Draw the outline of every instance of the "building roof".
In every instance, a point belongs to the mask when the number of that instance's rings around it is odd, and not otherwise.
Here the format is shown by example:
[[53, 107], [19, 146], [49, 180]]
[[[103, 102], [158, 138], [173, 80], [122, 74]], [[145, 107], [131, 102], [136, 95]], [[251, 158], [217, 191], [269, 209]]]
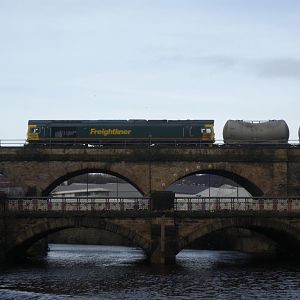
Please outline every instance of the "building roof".
[[193, 194], [193, 195], [201, 192], [206, 189], [206, 187], [202, 185], [196, 185], [178, 184], [174, 183], [167, 188], [167, 191], [171, 191], [177, 194], [185, 194], [189, 195]]
[[[242, 187], [237, 187], [225, 184], [219, 187], [211, 187], [210, 189], [202, 185], [193, 185], [177, 184], [173, 184], [166, 190], [175, 192], [177, 197], [209, 197], [209, 195], [212, 197], [251, 197], [247, 190]], [[109, 197], [141, 197], [141, 194], [135, 187], [128, 183], [108, 183], [104, 184], [88, 184], [88, 192], [102, 192], [108, 194]], [[69, 193], [78, 193], [87, 191], [87, 187], [85, 183], [74, 183], [70, 185], [62, 185], [57, 187], [51, 194], [58, 195]]]
[[209, 195], [212, 197], [251, 197], [251, 194], [246, 190], [242, 187], [238, 187], [238, 189], [234, 186], [224, 184], [224, 185], [221, 186], [217, 188], [214, 187], [208, 188], [197, 194], [196, 196], [201, 197], [209, 197]]
[[[178, 189], [176, 193], [176, 197], [210, 197], [241, 197], [251, 197], [251, 194], [246, 190], [242, 187], [238, 187], [237, 191], [237, 187], [229, 185], [224, 184], [223, 186], [217, 187], [206, 188], [200, 192], [192, 194], [192, 189], [188, 188], [190, 187], [185, 187], [188, 189]], [[189, 191], [189, 193], [185, 192]]]
[[[88, 191], [91, 192], [104, 192], [108, 193], [110, 197], [117, 197], [115, 196], [124, 197], [139, 197], [142, 195], [141, 194], [135, 187], [128, 183], [107, 183], [105, 184], [88, 184]], [[70, 185], [63, 185], [59, 186], [51, 193], [55, 195], [69, 193], [75, 192], [73, 193], [86, 192], [87, 190], [87, 184], [85, 183], [74, 183]]]
[[73, 183], [70, 185], [62, 185], [57, 187], [56, 189], [52, 191], [52, 194], [58, 195], [59, 194], [71, 193], [75, 193], [86, 192], [88, 189], [88, 192], [108, 192], [110, 191], [101, 187], [100, 188], [98, 184], [89, 184], [87, 190], [87, 185], [82, 183]]

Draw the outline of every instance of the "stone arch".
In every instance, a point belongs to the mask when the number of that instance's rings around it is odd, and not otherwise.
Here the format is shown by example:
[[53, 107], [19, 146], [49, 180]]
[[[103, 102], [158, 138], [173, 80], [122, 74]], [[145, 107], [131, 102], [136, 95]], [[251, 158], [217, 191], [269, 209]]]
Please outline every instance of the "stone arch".
[[23, 196], [26, 189], [26, 185], [20, 180], [16, 180], [16, 178], [12, 176], [4, 169], [3, 171], [0, 167], [0, 193], [3, 194], [14, 197]]
[[230, 228], [242, 228], [252, 230], [264, 235], [268, 237], [272, 240], [276, 242], [284, 249], [288, 250], [289, 254], [299, 256], [300, 244], [300, 229], [297, 228], [287, 223], [279, 221], [276, 221], [272, 218], [255, 217], [237, 218], [229, 218], [219, 219], [215, 221], [213, 220], [205, 224], [197, 226], [193, 231], [184, 236], [179, 239], [177, 253], [196, 240], [206, 235], [214, 233], [214, 232]]
[[245, 177], [240, 175], [236, 172], [220, 168], [212, 169], [210, 169], [204, 168], [199, 170], [188, 173], [185, 174], [177, 178], [174, 182], [189, 176], [199, 174], [209, 174], [221, 176], [232, 180], [238, 184], [246, 189], [252, 196], [257, 197], [265, 195], [261, 188], [257, 186], [254, 182]]
[[120, 224], [104, 220], [95, 219], [87, 218], [75, 217], [73, 218], [61, 218], [57, 219], [53, 218], [47, 219], [32, 226], [29, 225], [24, 227], [22, 231], [18, 233], [17, 237], [10, 240], [11, 241], [8, 245], [6, 250], [8, 257], [13, 257], [17, 253], [25, 253], [26, 249], [27, 249], [36, 242], [52, 233], [58, 232], [58, 231], [71, 228], [77, 228], [81, 227], [86, 228], [92, 228], [105, 230], [116, 234], [122, 237], [127, 239], [131, 242], [138, 247], [142, 248], [148, 256], [150, 252], [150, 241], [141, 236], [138, 232], [133, 229], [125, 227]]
[[131, 184], [133, 186], [143, 195], [144, 195], [144, 193], [142, 189], [134, 182], [133, 182], [125, 176], [122, 175], [116, 172], [105, 169], [95, 168], [83, 168], [85, 169], [81, 169], [67, 173], [66, 174], [61, 176], [55, 180], [45, 188], [42, 192], [42, 196], [48, 196], [53, 189], [65, 181], [71, 178], [81, 175], [89, 173], [102, 173], [112, 175], [122, 179], [127, 182]]

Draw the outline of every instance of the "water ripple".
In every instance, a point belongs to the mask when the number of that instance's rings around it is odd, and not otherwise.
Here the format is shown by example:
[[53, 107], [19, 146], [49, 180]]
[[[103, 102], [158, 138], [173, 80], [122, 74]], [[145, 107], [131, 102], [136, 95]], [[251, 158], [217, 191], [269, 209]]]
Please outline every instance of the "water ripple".
[[4, 270], [0, 272], [0, 299], [125, 299], [208, 299], [300, 299], [300, 265], [281, 261], [276, 258], [268, 260], [237, 252], [185, 250], [177, 255], [177, 264], [173, 266], [154, 266], [145, 263], [144, 253], [140, 249], [125, 247], [70, 245], [51, 245], [51, 251], [46, 259], [28, 261], [24, 264]]

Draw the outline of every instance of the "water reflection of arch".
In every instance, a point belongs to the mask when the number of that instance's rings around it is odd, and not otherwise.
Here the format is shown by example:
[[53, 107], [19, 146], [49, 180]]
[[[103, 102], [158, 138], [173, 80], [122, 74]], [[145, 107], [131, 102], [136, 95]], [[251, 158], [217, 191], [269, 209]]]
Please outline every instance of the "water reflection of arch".
[[143, 195], [144, 195], [144, 193], [142, 189], [136, 184], [128, 178], [129, 177], [116, 172], [104, 169], [94, 168], [84, 168], [86, 169], [81, 169], [69, 172], [63, 175], [62, 175], [56, 179], [45, 188], [42, 193], [43, 196], [48, 196], [51, 192], [51, 191], [64, 182], [74, 177], [85, 174], [92, 173], [99, 173], [111, 175], [122, 179], [133, 186]]

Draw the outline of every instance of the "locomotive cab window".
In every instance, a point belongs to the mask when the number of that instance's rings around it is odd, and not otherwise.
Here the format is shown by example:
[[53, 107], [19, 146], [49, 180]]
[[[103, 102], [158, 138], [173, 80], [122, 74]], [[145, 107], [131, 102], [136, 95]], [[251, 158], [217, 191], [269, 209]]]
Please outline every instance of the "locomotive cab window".
[[77, 136], [77, 128], [75, 127], [55, 127], [57, 128], [52, 128], [51, 133], [51, 137], [56, 138], [64, 138], [62, 137], [69, 138], [76, 138]]
[[36, 133], [36, 134], [40, 133], [40, 129], [38, 128], [30, 128], [30, 133]]
[[205, 134], [204, 133], [210, 134], [212, 132], [211, 128], [203, 128], [201, 129], [201, 133]]

